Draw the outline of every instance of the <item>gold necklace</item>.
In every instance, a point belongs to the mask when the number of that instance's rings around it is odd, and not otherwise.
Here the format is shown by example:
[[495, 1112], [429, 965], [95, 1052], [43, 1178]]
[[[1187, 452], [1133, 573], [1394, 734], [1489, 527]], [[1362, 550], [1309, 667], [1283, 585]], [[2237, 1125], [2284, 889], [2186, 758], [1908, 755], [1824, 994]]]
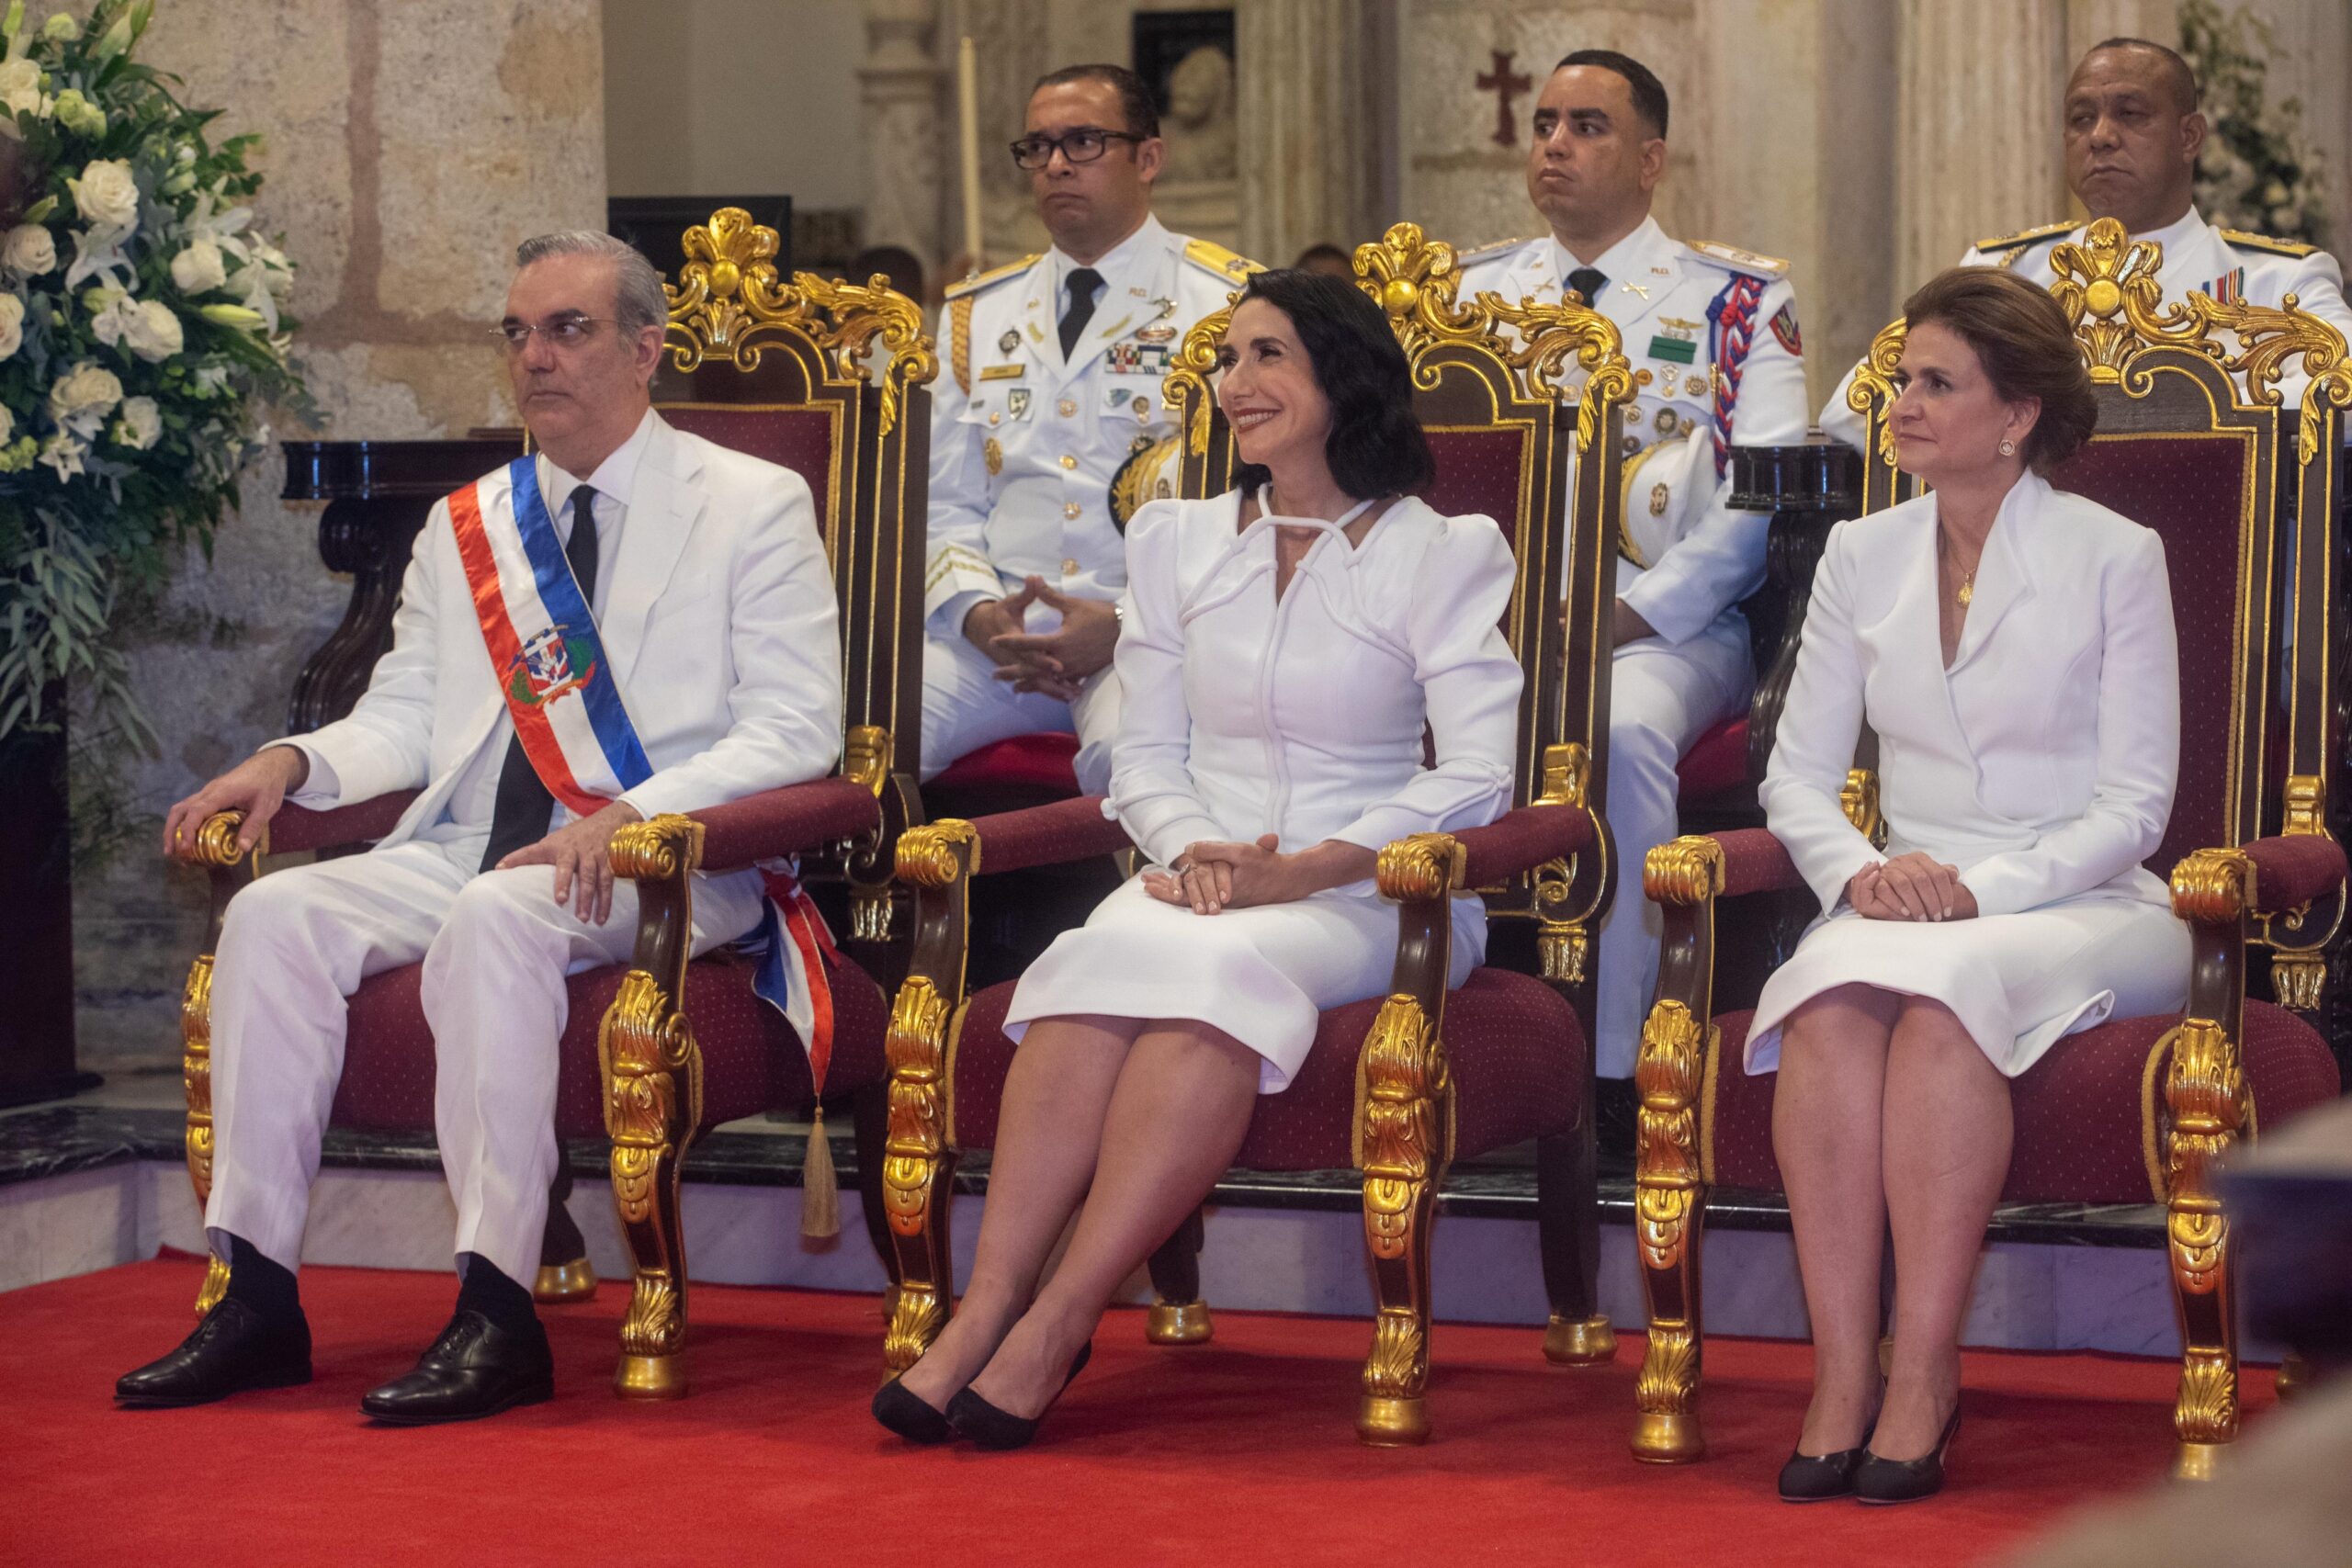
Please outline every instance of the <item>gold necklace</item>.
[[[1966, 572], [1955, 592], [1956, 603], [1963, 609], [1973, 603], [1973, 582], [1977, 569], [1972, 568]], [[1941, 552], [1951, 557], [1953, 565], [1957, 566], [1956, 551], [1952, 549], [1949, 536], [1939, 527], [1939, 540]]]

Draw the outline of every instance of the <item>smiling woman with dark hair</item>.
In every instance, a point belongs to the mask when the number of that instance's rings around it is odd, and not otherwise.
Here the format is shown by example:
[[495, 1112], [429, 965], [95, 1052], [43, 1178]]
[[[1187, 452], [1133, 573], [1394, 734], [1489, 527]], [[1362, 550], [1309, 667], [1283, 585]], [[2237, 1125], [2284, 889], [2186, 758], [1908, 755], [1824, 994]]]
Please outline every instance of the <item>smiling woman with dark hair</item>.
[[[1238, 490], [1210, 500], [1153, 502], [1137, 512], [1127, 533], [1129, 591], [1114, 663], [1127, 695], [1106, 805], [1152, 862], [1036, 962], [1015, 990], [1005, 1028], [1020, 1043], [1007, 1080], [974, 1271], [956, 1313], [924, 1358], [875, 1398], [876, 1418], [918, 1442], [963, 1434], [988, 1447], [1018, 1447], [1080, 1363], [1111, 1293], [1207, 1194], [1242, 1144], [1257, 1095], [1284, 1090], [1313, 1045], [1320, 1012], [1385, 992], [1397, 946], [1398, 913], [1373, 886], [1376, 851], [1404, 835], [1486, 825], [1510, 805], [1521, 671], [1498, 627], [1515, 585], [1511, 553], [1486, 516], [1446, 517], [1409, 495], [1433, 474], [1429, 446], [1412, 414], [1409, 367], [1379, 308], [1351, 285], [1296, 270], [1257, 276], [1240, 295], [1221, 350], [1217, 395], [1244, 463]], [[1484, 907], [1454, 901], [1452, 982], [1458, 985], [1485, 953]], [[1069, 1247], [1042, 1291], [1039, 1275], [1075, 1213]]]

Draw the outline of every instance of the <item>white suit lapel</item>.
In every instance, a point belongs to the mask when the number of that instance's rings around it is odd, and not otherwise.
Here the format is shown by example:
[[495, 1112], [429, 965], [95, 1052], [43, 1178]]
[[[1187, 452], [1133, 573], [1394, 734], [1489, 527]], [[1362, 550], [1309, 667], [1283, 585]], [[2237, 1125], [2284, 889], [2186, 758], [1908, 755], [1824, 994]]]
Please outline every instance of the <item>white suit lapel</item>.
[[703, 466], [690, 445], [657, 415], [640, 465], [599, 624], [602, 643], [627, 697], [627, 682], [640, 656], [647, 617], [667, 586], [707, 501], [700, 478]]
[[[1059, 368], [1057, 391], [1087, 373], [1111, 344], [1132, 335], [1159, 318], [1159, 308], [1149, 301], [1175, 298], [1175, 248], [1162, 243], [1148, 270], [1139, 266], [1123, 269], [1123, 276], [1106, 278], [1103, 293], [1066, 364]], [[1130, 280], [1138, 276], [1148, 276], [1148, 299], [1139, 299], [1130, 292]]]
[[1982, 651], [2008, 615], [2035, 592], [2026, 567], [2022, 536], [2031, 530], [2048, 485], [2030, 473], [2018, 481], [2003, 503], [1978, 566], [1967, 615], [1949, 675], [1957, 678]]

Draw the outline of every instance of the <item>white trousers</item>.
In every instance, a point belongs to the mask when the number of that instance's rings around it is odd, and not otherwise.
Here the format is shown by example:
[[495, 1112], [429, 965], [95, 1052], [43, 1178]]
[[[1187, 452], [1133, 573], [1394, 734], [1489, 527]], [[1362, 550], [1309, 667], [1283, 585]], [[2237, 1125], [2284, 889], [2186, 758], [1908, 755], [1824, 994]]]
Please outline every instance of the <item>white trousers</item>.
[[1121, 695], [1115, 671], [1108, 666], [1085, 682], [1076, 701], [1068, 704], [1039, 693], [1015, 694], [1011, 682], [996, 680], [994, 661], [967, 638], [925, 637], [921, 777], [925, 782], [974, 749], [1018, 735], [1049, 731], [1076, 734], [1081, 743], [1074, 763], [1081, 793], [1101, 794], [1108, 788], [1112, 747], [1119, 727]]
[[[639, 900], [633, 883], [616, 882], [608, 920], [591, 927], [553, 898], [553, 868], [539, 865], [477, 874], [488, 835], [483, 829], [277, 872], [252, 883], [230, 902], [216, 953], [211, 997], [211, 1076], [215, 1135], [214, 1180], [204, 1220], [213, 1250], [226, 1258], [225, 1232], [240, 1236], [289, 1269], [298, 1267], [323, 1134], [343, 1066], [348, 997], [367, 976], [422, 960], [422, 1005], [436, 1047], [436, 1134], [458, 1216], [454, 1253], [480, 1253], [510, 1278], [527, 1285], [536, 1273], [558, 1147], [553, 1130], [560, 1039], [568, 1020], [567, 974], [627, 959], [634, 948]], [[763, 886], [750, 870], [695, 879], [693, 948], [698, 953], [748, 931], [757, 921]]]
[[1597, 1073], [1605, 1078], [1632, 1076], [1642, 1026], [1656, 986], [1662, 926], [1661, 911], [1642, 894], [1642, 865], [1648, 850], [1678, 835], [1678, 765], [1680, 757], [1707, 729], [1747, 703], [1755, 679], [1746, 624], [1727, 616], [1679, 646], [1651, 637], [1617, 649], [1612, 663], [1606, 811], [1614, 843], [1618, 883], [1611, 908], [1601, 927], [1596, 979]]

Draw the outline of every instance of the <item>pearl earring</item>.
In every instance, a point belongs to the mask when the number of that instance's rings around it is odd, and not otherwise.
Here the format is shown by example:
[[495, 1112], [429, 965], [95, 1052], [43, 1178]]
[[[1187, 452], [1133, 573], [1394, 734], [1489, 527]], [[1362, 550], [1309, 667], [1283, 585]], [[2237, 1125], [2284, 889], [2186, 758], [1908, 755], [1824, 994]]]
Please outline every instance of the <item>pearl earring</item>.
[[2004, 438], [1999, 444], [1998, 450], [2001, 456], [2006, 457], [2015, 456], [2016, 446], [2013, 440]]

